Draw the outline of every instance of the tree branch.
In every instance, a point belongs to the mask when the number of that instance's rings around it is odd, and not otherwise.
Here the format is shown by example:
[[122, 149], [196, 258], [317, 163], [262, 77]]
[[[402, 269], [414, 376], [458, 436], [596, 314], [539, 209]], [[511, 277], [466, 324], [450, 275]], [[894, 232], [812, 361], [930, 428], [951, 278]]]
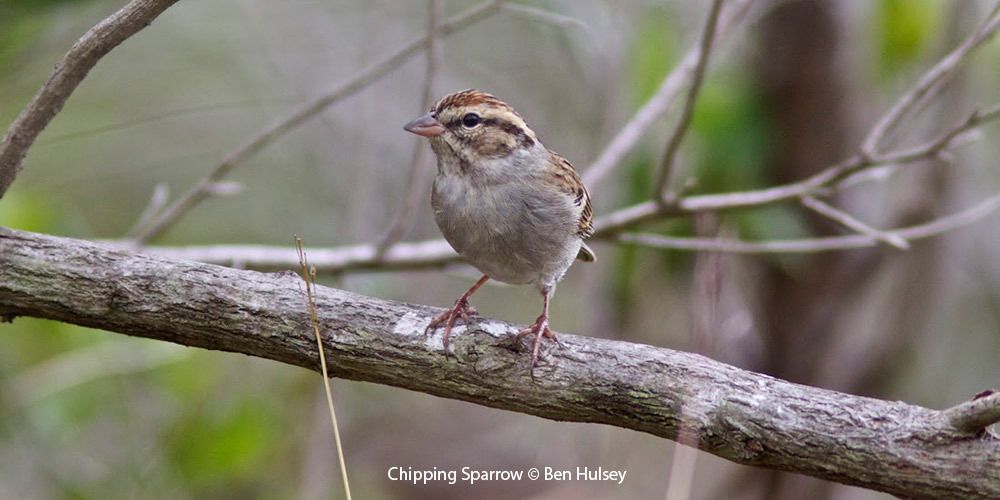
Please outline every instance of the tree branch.
[[901, 117], [913, 110], [919, 103], [933, 97], [967, 58], [1000, 28], [1000, 2], [998, 2], [985, 21], [956, 48], [927, 71], [910, 91], [901, 96], [879, 121], [872, 127], [856, 154], [798, 182], [752, 191], [682, 197], [667, 204], [657, 199], [625, 208], [596, 220], [595, 225], [602, 224], [607, 231], [622, 231], [632, 226], [661, 217], [689, 213], [751, 207], [799, 198], [824, 189], [835, 188], [844, 180], [882, 165], [909, 163], [946, 154], [955, 144], [957, 138], [988, 121], [1000, 118], [1000, 107], [995, 107], [985, 112], [976, 111], [962, 123], [952, 128], [940, 137], [916, 147], [883, 154], [877, 148], [898, 124]]
[[[738, 463], [791, 471], [908, 497], [1000, 497], [1000, 441], [954, 428], [948, 413], [902, 403], [865, 398], [794, 384], [726, 365], [698, 355], [644, 345], [561, 334], [561, 346], [547, 345], [535, 382], [529, 375], [530, 354], [516, 351], [509, 340], [517, 326], [483, 317], [471, 328], [460, 327], [452, 337], [453, 358], [443, 356], [440, 336], [424, 337], [423, 330], [437, 308], [381, 300], [325, 287], [315, 288], [315, 303], [332, 375], [342, 378], [374, 382], [557, 420], [609, 424], [675, 440], [682, 425], [703, 450]], [[149, 256], [94, 243], [0, 228], [0, 316], [29, 315], [191, 346], [241, 353], [317, 370], [319, 363], [308, 312], [302, 300], [301, 279], [293, 273], [267, 274]]]
[[70, 49], [56, 65], [51, 75], [7, 130], [0, 147], [0, 199], [4, 195], [21, 169], [24, 157], [40, 133], [62, 108], [75, 89], [102, 57], [130, 37], [149, 25], [157, 17], [178, 0], [134, 0], [87, 31]]
[[903, 238], [883, 231], [873, 227], [861, 221], [852, 215], [825, 202], [811, 195], [807, 195], [800, 198], [801, 203], [806, 207], [823, 216], [839, 224], [860, 234], [872, 237], [900, 250], [909, 250], [910, 246], [908, 242]]
[[753, 254], [780, 253], [816, 253], [873, 247], [883, 242], [883, 238], [898, 239], [907, 243], [931, 237], [972, 224], [1000, 208], [1000, 195], [995, 195], [961, 212], [938, 218], [922, 224], [888, 231], [880, 231], [878, 235], [868, 234], [859, 234], [790, 240], [749, 241], [715, 238], [682, 238], [665, 236], [657, 234], [622, 234], [617, 237], [617, 241], [654, 248], [664, 249]]
[[673, 201], [673, 196], [668, 193], [668, 185], [674, 169], [674, 164], [681, 145], [690, 125], [690, 121], [693, 115], [695, 104], [703, 82], [716, 35], [719, 15], [724, 0], [713, 0], [707, 18], [698, 49], [697, 61], [691, 76], [691, 81], [678, 122], [668, 139], [661, 166], [657, 176], [653, 198], [659, 202], [665, 204]]
[[983, 23], [955, 49], [944, 57], [928, 71], [921, 78], [912, 88], [899, 98], [890, 110], [884, 114], [872, 128], [862, 143], [861, 150], [866, 157], [877, 156], [880, 145], [899, 123], [901, 119], [918, 106], [938, 93], [972, 52], [992, 37], [1000, 25], [1000, 2], [997, 2]]
[[[423, 155], [427, 148], [423, 137], [417, 136], [412, 139], [414, 145], [409, 166], [407, 170], [406, 193], [386, 231], [376, 244], [376, 259], [381, 259], [388, 248], [400, 241], [412, 225], [412, 220], [426, 188], [425, 176], [420, 175]], [[436, 41], [437, 27], [443, 12], [443, 0], [428, 0], [428, 18], [425, 75], [421, 97], [420, 111], [414, 115], [424, 114], [434, 102], [434, 82], [440, 59], [440, 44]]]
[[188, 192], [130, 235], [138, 243], [144, 243], [158, 236], [199, 203], [212, 194], [212, 186], [222, 179], [234, 168], [281, 136], [320, 113], [331, 105], [363, 89], [389, 72], [429, 45], [435, 35], [440, 37], [449, 35], [482, 20], [496, 12], [506, 0], [488, 0], [449, 19], [437, 26], [435, 34], [427, 34], [405, 44], [393, 53], [369, 66], [331, 91], [301, 106], [286, 117], [262, 130], [246, 142], [232, 151]]
[[[625, 157], [657, 119], [669, 111], [679, 93], [692, 78], [701, 58], [700, 54], [702, 43], [694, 46], [664, 79], [657, 90], [619, 131], [588, 168], [582, 172], [583, 182], [593, 190]], [[719, 16], [716, 38], [718, 43], [724, 42], [740, 23], [754, 0], [733, 0], [723, 7], [723, 11]]]
[[[730, 239], [673, 237], [656, 234], [620, 234], [615, 231], [605, 231], [599, 226], [594, 238], [663, 249], [756, 254], [769, 253], [808, 253], [838, 251], [874, 247], [880, 243], [880, 239], [872, 235], [861, 234], [793, 240], [747, 241]], [[368, 270], [391, 271], [442, 267], [461, 260], [445, 240], [430, 240], [421, 242], [397, 243], [379, 260], [374, 245], [365, 244], [328, 248], [308, 248], [312, 264], [326, 274]], [[189, 260], [259, 270], [278, 270], [293, 268], [298, 260], [290, 248], [259, 245], [211, 245], [179, 247], [143, 247], [144, 252], [165, 258]], [[879, 232], [884, 237], [913, 241], [928, 238], [975, 223], [1000, 208], [1000, 195], [995, 195], [962, 211], [913, 226]], [[108, 242], [120, 246], [121, 242]]]
[[936, 158], [949, 153], [961, 137], [988, 122], [1000, 119], [1000, 104], [985, 111], [976, 110], [967, 118], [938, 137], [916, 146], [871, 157], [857, 154], [832, 165], [803, 180], [757, 190], [687, 196], [677, 199], [675, 203], [666, 205], [653, 201], [639, 203], [596, 218], [594, 224], [599, 233], [617, 233], [637, 225], [665, 217], [709, 211], [731, 210], [772, 204], [856, 184], [871, 179], [862, 177], [879, 167], [894, 165], [898, 166]]
[[514, 3], [508, 3], [501, 6], [504, 11], [518, 17], [559, 27], [571, 27], [580, 29], [584, 31], [590, 30], [590, 27], [583, 21], [579, 19], [529, 5]]
[[951, 425], [962, 432], [981, 432], [989, 426], [1000, 421], [1000, 392], [992, 390], [987, 390], [970, 400], [955, 406], [944, 411], [945, 416]]

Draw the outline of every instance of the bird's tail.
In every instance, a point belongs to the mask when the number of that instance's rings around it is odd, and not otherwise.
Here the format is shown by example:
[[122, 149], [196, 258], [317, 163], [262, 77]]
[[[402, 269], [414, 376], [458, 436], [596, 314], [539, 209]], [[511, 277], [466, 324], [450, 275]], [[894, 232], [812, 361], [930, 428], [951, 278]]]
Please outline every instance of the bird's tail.
[[597, 260], [596, 255], [590, 247], [586, 243], [582, 243], [581, 247], [577, 256], [577, 259], [586, 262], [594, 262]]

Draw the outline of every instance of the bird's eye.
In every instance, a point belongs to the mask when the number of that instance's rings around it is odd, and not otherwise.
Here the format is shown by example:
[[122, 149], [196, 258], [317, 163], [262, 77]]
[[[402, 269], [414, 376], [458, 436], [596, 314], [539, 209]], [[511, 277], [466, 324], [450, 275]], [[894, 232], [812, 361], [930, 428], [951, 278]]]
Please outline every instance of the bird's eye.
[[468, 113], [463, 116], [462, 121], [463, 126], [467, 128], [473, 128], [481, 123], [481, 117], [474, 113]]

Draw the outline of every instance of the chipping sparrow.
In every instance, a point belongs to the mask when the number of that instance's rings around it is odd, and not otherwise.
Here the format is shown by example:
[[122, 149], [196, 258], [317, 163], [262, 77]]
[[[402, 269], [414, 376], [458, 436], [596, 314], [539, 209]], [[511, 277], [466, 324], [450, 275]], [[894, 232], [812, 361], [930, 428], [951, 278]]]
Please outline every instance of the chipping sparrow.
[[540, 341], [543, 336], [555, 340], [548, 321], [548, 303], [557, 283], [575, 259], [595, 261], [594, 253], [582, 241], [593, 233], [591, 222], [592, 212], [589, 194], [577, 173], [566, 159], [546, 148], [512, 107], [490, 94], [471, 89], [449, 94], [438, 101], [429, 112], [404, 125], [405, 130], [428, 138], [439, 163], [431, 199], [436, 222], [444, 236], [457, 252], [484, 274], [449, 310], [433, 320], [426, 329], [429, 333], [444, 323], [443, 345], [446, 351], [452, 327], [460, 316], [465, 322], [475, 312], [469, 305], [468, 298], [490, 278], [513, 284], [534, 284], [543, 295], [543, 311], [532, 326], [518, 333], [517, 339], [533, 334], [532, 368], [538, 363]]

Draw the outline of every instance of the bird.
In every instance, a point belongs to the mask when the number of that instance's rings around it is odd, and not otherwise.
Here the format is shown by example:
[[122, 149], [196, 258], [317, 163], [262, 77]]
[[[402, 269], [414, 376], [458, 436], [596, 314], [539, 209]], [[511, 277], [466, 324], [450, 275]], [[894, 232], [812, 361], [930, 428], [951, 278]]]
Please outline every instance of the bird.
[[424, 333], [429, 334], [444, 325], [443, 346], [446, 353], [452, 328], [460, 318], [466, 325], [476, 313], [468, 298], [490, 279], [516, 285], [533, 285], [541, 293], [543, 300], [542, 312], [531, 326], [518, 332], [515, 338], [518, 343], [526, 336], [533, 336], [531, 366], [532, 377], [539, 360], [539, 348], [543, 337], [558, 342], [549, 324], [549, 303], [557, 284], [575, 261], [594, 262], [597, 256], [583, 241], [593, 235], [591, 197], [580, 177], [568, 160], [544, 146], [513, 107], [491, 94], [473, 88], [449, 94], [438, 100], [429, 111], [406, 124], [403, 130], [428, 138], [437, 159], [437, 171], [431, 194], [434, 219], [444, 237], [460, 256], [483, 273], [482, 277], [456, 300], [452, 308], [431, 320]]

